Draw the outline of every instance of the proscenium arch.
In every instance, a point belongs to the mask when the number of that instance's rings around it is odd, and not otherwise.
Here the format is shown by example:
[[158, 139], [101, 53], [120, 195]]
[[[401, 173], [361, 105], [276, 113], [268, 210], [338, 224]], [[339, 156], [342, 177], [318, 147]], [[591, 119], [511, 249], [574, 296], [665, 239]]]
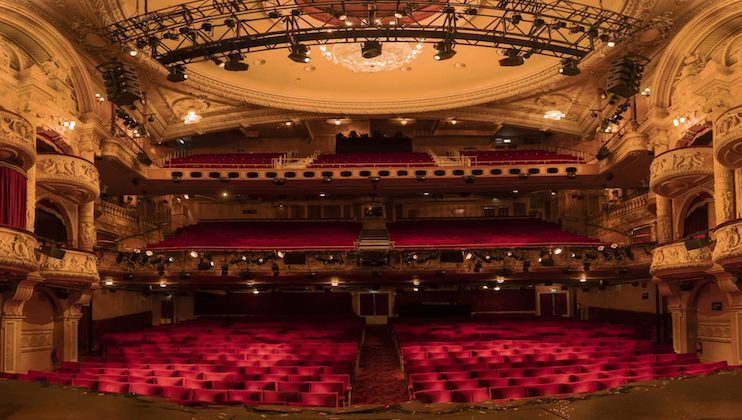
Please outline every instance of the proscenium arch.
[[80, 48], [73, 45], [49, 22], [45, 20], [32, 11], [16, 2], [0, 2], [0, 34], [11, 35], [6, 37], [18, 43], [28, 50], [37, 59], [47, 58], [63, 64], [69, 71], [75, 94], [77, 98], [80, 115], [94, 111], [97, 101], [95, 97], [96, 88], [94, 80], [89, 73], [80, 52]]
[[697, 7], [704, 9], [687, 23], [683, 27], [673, 38], [662, 55], [656, 67], [651, 88], [652, 94], [649, 98], [650, 109], [668, 109], [671, 105], [671, 99], [675, 78], [682, 66], [684, 58], [691, 52], [701, 52], [704, 56], [708, 54], [727, 38], [732, 37], [742, 28], [742, 0], [726, 0], [724, 1], [707, 1]]

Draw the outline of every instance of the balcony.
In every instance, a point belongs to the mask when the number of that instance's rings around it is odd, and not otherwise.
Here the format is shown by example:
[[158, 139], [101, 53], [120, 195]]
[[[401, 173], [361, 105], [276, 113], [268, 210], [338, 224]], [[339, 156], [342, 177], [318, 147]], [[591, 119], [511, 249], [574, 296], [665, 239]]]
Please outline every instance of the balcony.
[[86, 203], [94, 200], [99, 194], [99, 177], [98, 172], [92, 162], [73, 156], [44, 154], [38, 156], [37, 165], [37, 181], [58, 195], [63, 196], [78, 204]]
[[650, 187], [656, 194], [670, 198], [674, 198], [689, 189], [703, 184], [713, 179], [713, 156], [711, 147], [690, 147], [667, 151], [657, 155], [650, 166]]
[[23, 230], [0, 226], [0, 271], [10, 273], [16, 275], [24, 275], [30, 272], [37, 270], [38, 266], [34, 251], [37, 245], [37, 241], [33, 234], [27, 231]]
[[0, 109], [0, 160], [12, 161], [18, 164], [26, 170], [33, 166], [36, 160], [36, 140], [34, 127], [24, 118], [14, 113]]
[[731, 169], [737, 169], [742, 168], [742, 106], [730, 110], [717, 119], [713, 126], [714, 134], [715, 152], [717, 160], [723, 165]]
[[653, 251], [653, 255], [652, 262], [650, 266], [650, 274], [665, 280], [671, 280], [688, 278], [700, 275], [712, 267], [713, 264], [711, 251], [709, 247], [705, 247], [692, 250], [687, 250], [683, 241], [657, 246]]
[[45, 283], [72, 287], [77, 286], [87, 286], [99, 280], [97, 265], [97, 259], [95, 255], [89, 252], [67, 249], [62, 259], [48, 257], [45, 261], [41, 263], [39, 269], [41, 276], [45, 278]]
[[738, 269], [742, 264], [742, 219], [738, 219], [726, 223], [717, 227], [715, 231], [716, 245], [713, 254], [713, 261], [727, 269]]

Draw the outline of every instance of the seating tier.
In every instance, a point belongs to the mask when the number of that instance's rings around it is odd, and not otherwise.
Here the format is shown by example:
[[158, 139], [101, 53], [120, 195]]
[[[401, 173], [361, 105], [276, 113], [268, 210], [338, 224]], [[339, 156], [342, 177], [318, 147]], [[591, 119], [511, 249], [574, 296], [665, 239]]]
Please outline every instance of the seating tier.
[[411, 152], [409, 153], [353, 153], [323, 154], [319, 155], [309, 166], [311, 168], [332, 168], [355, 167], [426, 167], [435, 166], [433, 159], [426, 153]]
[[512, 164], [535, 163], [565, 164], [574, 163], [581, 163], [582, 161], [579, 157], [543, 150], [488, 150], [484, 151], [460, 151], [461, 155], [468, 157], [472, 160], [472, 165]]
[[269, 168], [273, 166], [273, 160], [284, 155], [284, 153], [236, 153], [232, 154], [196, 154], [170, 159], [163, 166], [169, 168], [177, 167], [180, 168], [196, 168], [209, 167], [232, 168]]

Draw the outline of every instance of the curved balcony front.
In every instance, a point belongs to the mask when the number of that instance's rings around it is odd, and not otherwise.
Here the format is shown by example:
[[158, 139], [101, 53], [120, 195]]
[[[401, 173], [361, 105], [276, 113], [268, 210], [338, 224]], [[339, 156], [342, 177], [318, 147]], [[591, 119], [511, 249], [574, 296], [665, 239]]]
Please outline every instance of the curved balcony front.
[[9, 273], [13, 275], [24, 275], [37, 270], [38, 265], [34, 251], [37, 245], [36, 237], [30, 232], [24, 230], [0, 226], [0, 271]]
[[716, 243], [713, 254], [713, 261], [722, 266], [729, 271], [736, 271], [742, 267], [742, 219], [737, 219], [723, 224], [716, 227], [715, 234]]
[[40, 274], [45, 280], [45, 284], [51, 284], [72, 287], [86, 287], [99, 280], [99, 276], [97, 266], [97, 257], [92, 253], [83, 251], [66, 249], [62, 258], [56, 258], [48, 257], [41, 263], [39, 268]]
[[742, 105], [730, 110], [723, 114], [715, 121], [713, 129], [716, 159], [723, 165], [731, 169], [737, 169], [742, 168]]
[[93, 163], [79, 157], [63, 155], [42, 154], [37, 157], [37, 182], [52, 190], [56, 194], [63, 196], [78, 204], [88, 203], [99, 196], [99, 174]]
[[705, 183], [713, 179], [713, 156], [711, 147], [689, 147], [667, 151], [656, 156], [650, 166], [650, 189], [659, 195], [670, 198], [674, 198], [689, 189]]
[[26, 170], [32, 167], [36, 160], [36, 142], [35, 129], [26, 119], [14, 113], [0, 109], [0, 160], [12, 162]]
[[691, 278], [702, 274], [707, 270], [711, 268], [713, 264], [711, 251], [709, 247], [704, 247], [691, 250], [686, 249], [685, 242], [682, 241], [658, 246], [652, 251], [652, 261], [650, 267], [650, 273], [654, 276], [667, 280], [671, 280], [687, 278]]

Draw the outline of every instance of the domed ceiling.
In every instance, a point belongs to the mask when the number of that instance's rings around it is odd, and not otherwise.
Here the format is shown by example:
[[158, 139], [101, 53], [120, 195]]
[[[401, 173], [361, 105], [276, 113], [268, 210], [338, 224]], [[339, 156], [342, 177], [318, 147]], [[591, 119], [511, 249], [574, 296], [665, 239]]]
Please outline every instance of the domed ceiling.
[[[532, 92], [538, 87], [568, 78], [558, 73], [559, 59], [534, 54], [520, 67], [500, 67], [497, 62], [503, 57], [500, 49], [459, 45], [453, 58], [443, 61], [434, 60], [435, 51], [432, 44], [427, 43], [420, 48], [416, 45], [408, 45], [413, 54], [410, 61], [396, 69], [374, 72], [355, 72], [329, 59], [316, 45], [311, 47], [311, 63], [297, 63], [287, 58], [288, 50], [280, 49], [251, 52], [244, 56], [250, 70], [242, 72], [229, 72], [208, 61], [188, 65], [189, 82], [206, 91], [232, 99], [266, 106], [312, 112], [334, 113], [339, 115], [356, 114], [388, 114], [443, 110], [486, 103]], [[111, 0], [121, 12], [121, 16], [134, 16], [143, 12], [141, 0]], [[624, 12], [629, 0], [584, 0], [583, 3], [601, 7], [618, 12]], [[149, 0], [150, 11], [183, 3], [173, 0]], [[589, 56], [582, 64], [583, 71], [592, 64]], [[308, 0], [295, 0], [297, 5], [307, 8]], [[377, 17], [384, 20], [391, 11], [382, 11]], [[428, 8], [440, 7], [434, 0]], [[329, 15], [326, 20], [331, 21], [338, 17]], [[356, 54], [360, 59], [360, 46]]]

